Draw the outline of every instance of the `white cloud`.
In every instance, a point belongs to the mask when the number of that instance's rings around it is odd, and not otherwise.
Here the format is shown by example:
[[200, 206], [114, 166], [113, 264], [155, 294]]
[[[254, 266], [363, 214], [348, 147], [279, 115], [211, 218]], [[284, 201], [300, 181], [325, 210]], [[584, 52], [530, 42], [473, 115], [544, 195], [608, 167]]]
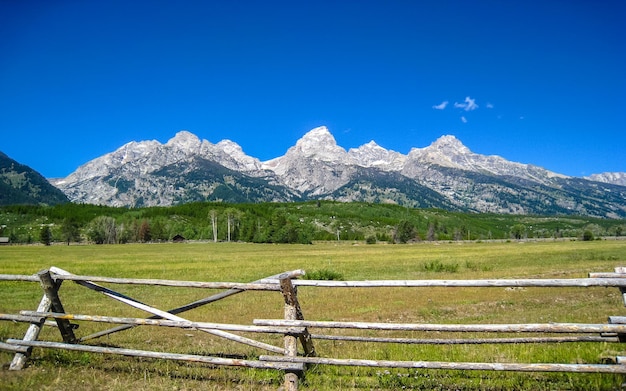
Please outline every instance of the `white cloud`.
[[494, 108], [494, 105], [488, 102], [486, 105], [486, 108], [490, 108], [488, 109]]
[[471, 99], [469, 96], [465, 98], [464, 103], [461, 103], [455, 102], [454, 105], [455, 108], [461, 108], [465, 110], [466, 111], [472, 111], [478, 108], [479, 106], [475, 103], [475, 99]]
[[446, 101], [443, 101], [441, 104], [432, 106], [433, 109], [440, 110], [444, 110], [448, 104], [450, 102]]
[[463, 123], [467, 123], [467, 119], [463, 116], [460, 117], [462, 118], [460, 118]]

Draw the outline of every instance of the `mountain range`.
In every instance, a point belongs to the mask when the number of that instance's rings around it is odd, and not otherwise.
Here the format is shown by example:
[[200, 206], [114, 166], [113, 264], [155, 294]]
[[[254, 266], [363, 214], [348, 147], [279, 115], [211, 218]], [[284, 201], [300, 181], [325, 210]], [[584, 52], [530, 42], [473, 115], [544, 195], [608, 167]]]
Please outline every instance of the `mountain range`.
[[73, 202], [133, 207], [164, 206], [196, 201], [249, 202], [284, 202], [312, 200], [360, 201], [378, 203], [395, 203], [411, 207], [429, 207], [460, 211], [518, 214], [583, 215], [606, 218], [626, 218], [626, 173], [605, 173], [583, 178], [565, 176], [534, 165], [512, 162], [498, 156], [489, 156], [473, 153], [454, 136], [446, 135], [424, 148], [412, 148], [407, 155], [386, 149], [372, 141], [357, 148], [343, 149], [326, 127], [318, 127], [308, 132], [281, 156], [265, 162], [245, 154], [239, 145], [227, 139], [214, 144], [187, 131], [179, 132], [165, 144], [154, 140], [128, 143], [116, 150], [86, 163], [65, 178], [49, 180]]

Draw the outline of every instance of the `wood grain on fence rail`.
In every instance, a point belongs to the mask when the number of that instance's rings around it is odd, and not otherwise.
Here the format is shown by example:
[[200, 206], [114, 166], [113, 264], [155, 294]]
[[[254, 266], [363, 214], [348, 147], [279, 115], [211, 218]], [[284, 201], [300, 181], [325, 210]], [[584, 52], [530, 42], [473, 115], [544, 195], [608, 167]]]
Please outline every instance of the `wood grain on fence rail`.
[[314, 357], [300, 357], [270, 356], [263, 355], [258, 359], [276, 362], [290, 362], [308, 364], [319, 364], [343, 366], [402, 368], [438, 369], [457, 370], [481, 370], [504, 371], [535, 372], [568, 372], [591, 373], [603, 373], [626, 374], [626, 365], [584, 364], [563, 364], [541, 363], [492, 363], [458, 362], [420, 361], [363, 360], [359, 359], [345, 359]]
[[29, 347], [25, 346], [12, 345], [7, 343], [1, 342], [0, 343], [0, 350], [10, 351], [12, 352], [21, 353], [23, 354], [28, 352]]
[[138, 357], [184, 361], [203, 363], [217, 365], [236, 366], [267, 369], [296, 370], [302, 370], [304, 364], [296, 363], [274, 362], [271, 360], [266, 360], [262, 361], [254, 360], [234, 359], [218, 357], [160, 352], [96, 346], [40, 341], [26, 341], [14, 339], [8, 339], [5, 343], [18, 346], [61, 349], [96, 353], [113, 354]]
[[251, 283], [225, 282], [212, 282], [190, 281], [155, 279], [141, 279], [119, 278], [96, 276], [88, 276], [69, 274], [65, 271], [55, 267], [51, 267], [50, 271], [54, 274], [56, 279], [77, 281], [100, 282], [119, 284], [146, 285], [195, 288], [210, 289], [235, 289], [243, 291], [248, 290], [261, 290], [280, 291], [279, 278], [294, 278], [305, 274], [304, 270], [297, 270], [279, 274]]
[[36, 317], [28, 316], [20, 314], [21, 315], [9, 314], [0, 314], [0, 320], [8, 320], [17, 322], [36, 323], [42, 322], [44, 321], [44, 317]]
[[20, 311], [21, 315], [28, 319], [37, 319], [42, 317], [67, 320], [100, 322], [103, 323], [112, 323], [133, 325], [152, 326], [170, 327], [188, 329], [209, 329], [244, 332], [257, 333], [291, 334], [296, 335], [304, 333], [305, 327], [292, 326], [282, 327], [266, 326], [244, 325], [190, 321], [186, 320], [182, 321], [155, 319], [104, 316], [77, 314], [58, 313], [50, 312]]
[[626, 279], [622, 278], [575, 278], [571, 279], [495, 279], [473, 280], [376, 280], [354, 281], [318, 280], [293, 280], [294, 286], [304, 286], [338, 288], [365, 288], [388, 287], [626, 287]]
[[0, 281], [15, 281], [36, 282], [40, 282], [39, 278], [35, 275], [24, 275], [4, 274], [0, 274]]
[[375, 330], [402, 331], [424, 331], [447, 332], [483, 332], [506, 333], [618, 333], [626, 333], [626, 324], [601, 324], [567, 323], [521, 324], [435, 324], [419, 323], [415, 324], [401, 323], [344, 322], [326, 321], [307, 321], [271, 319], [256, 319], [252, 322], [256, 325], [271, 326], [298, 326], [310, 328], [366, 329]]
[[553, 337], [504, 338], [408, 338], [386, 337], [343, 336], [345, 335], [333, 335], [311, 334], [312, 339], [347, 341], [385, 343], [414, 344], [442, 345], [471, 344], [506, 344], [537, 343], [558, 343], [581, 342], [606, 342], [610, 343], [619, 342], [618, 337], [592, 336], [575, 336]]
[[236, 289], [244, 291], [247, 290], [258, 290], [279, 291], [280, 287], [276, 284], [270, 283], [249, 283], [227, 282], [209, 282], [187, 281], [168, 280], [158, 279], [139, 279], [117, 278], [93, 276], [73, 275], [61, 275], [55, 274], [55, 279], [62, 280], [100, 282], [118, 284], [146, 285], [193, 288], [210, 289]]

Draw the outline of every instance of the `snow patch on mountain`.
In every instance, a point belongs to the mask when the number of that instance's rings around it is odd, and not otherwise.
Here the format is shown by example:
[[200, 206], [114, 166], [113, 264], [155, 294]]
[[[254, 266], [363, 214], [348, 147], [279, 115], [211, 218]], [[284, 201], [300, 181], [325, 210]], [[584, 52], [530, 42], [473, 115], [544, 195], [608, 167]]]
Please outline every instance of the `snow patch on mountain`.
[[626, 172], [604, 172], [606, 173], [593, 174], [584, 178], [586, 179], [594, 181], [623, 186], [626, 186]]
[[385, 171], [397, 171], [401, 170], [406, 161], [406, 156], [398, 152], [385, 149], [372, 140], [372, 141], [357, 148], [352, 148], [348, 151], [348, 155], [353, 163], [365, 167], [375, 167]]

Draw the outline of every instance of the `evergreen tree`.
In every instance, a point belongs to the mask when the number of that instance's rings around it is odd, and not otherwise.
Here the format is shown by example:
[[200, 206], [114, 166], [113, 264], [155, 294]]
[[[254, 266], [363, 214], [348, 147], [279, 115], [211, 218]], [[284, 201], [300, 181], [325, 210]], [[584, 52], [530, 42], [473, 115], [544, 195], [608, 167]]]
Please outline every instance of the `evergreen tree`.
[[152, 240], [163, 241], [168, 239], [166, 235], [166, 233], [165, 226], [161, 218], [157, 218], [153, 220], [150, 228]]
[[63, 239], [68, 245], [73, 241], [79, 242], [81, 240], [79, 224], [75, 218], [66, 218], [63, 223], [61, 230]]
[[48, 246], [51, 244], [52, 240], [52, 234], [49, 225], [45, 225], [41, 228], [40, 233], [40, 240], [44, 245]]
[[415, 238], [416, 232], [415, 225], [411, 221], [405, 220], [401, 220], [397, 225], [395, 238], [396, 242], [406, 243], [410, 240]]

